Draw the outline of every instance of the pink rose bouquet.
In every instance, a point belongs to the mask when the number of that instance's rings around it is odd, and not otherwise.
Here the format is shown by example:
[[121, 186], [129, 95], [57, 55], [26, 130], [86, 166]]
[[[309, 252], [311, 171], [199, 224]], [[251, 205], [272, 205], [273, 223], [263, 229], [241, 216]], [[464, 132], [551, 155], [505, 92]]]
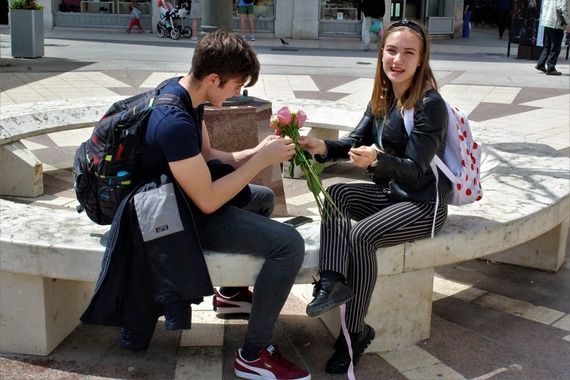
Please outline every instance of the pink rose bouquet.
[[334, 212], [340, 212], [324, 187], [317, 171], [313, 165], [311, 154], [303, 149], [298, 142], [300, 135], [299, 129], [304, 126], [307, 116], [303, 110], [292, 111], [286, 106], [280, 109], [277, 113], [271, 116], [270, 126], [279, 132], [280, 135], [288, 137], [292, 139], [295, 146], [296, 153], [294, 157], [290, 162], [289, 171], [291, 177], [293, 178], [295, 165], [299, 166], [306, 178], [308, 187], [315, 199], [322, 220], [326, 220], [327, 212], [324, 207], [324, 200], [328, 201]]

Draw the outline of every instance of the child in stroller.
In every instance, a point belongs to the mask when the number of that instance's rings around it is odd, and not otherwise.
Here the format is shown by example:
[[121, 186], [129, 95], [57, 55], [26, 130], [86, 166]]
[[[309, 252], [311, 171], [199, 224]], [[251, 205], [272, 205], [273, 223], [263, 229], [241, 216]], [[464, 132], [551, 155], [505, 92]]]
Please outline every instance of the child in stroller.
[[181, 35], [187, 38], [191, 38], [193, 31], [189, 26], [182, 25], [182, 12], [179, 7], [173, 8], [171, 4], [163, 0], [159, 0], [158, 4], [160, 8], [160, 19], [156, 26], [157, 33], [158, 37], [163, 38], [168, 35], [175, 40], [179, 39]]

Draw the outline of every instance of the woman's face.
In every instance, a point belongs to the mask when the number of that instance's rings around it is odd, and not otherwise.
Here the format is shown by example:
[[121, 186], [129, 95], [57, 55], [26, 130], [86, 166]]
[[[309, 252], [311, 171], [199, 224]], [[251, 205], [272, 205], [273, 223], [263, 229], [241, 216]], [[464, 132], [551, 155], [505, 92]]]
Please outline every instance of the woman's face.
[[417, 69], [420, 64], [422, 43], [421, 39], [412, 31], [407, 28], [402, 29], [391, 33], [386, 38], [382, 54], [382, 64], [383, 70], [391, 82], [395, 93], [399, 97], [410, 87], [412, 80]]

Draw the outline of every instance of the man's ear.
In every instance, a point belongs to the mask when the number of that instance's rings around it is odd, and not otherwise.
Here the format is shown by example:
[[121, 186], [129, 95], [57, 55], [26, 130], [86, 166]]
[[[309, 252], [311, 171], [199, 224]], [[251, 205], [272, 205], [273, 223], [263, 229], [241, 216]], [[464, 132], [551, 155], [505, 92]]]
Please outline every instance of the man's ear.
[[220, 78], [218, 74], [214, 73], [210, 73], [212, 74], [207, 75], [206, 79], [206, 83], [207, 83], [212, 86], [219, 86], [220, 82]]

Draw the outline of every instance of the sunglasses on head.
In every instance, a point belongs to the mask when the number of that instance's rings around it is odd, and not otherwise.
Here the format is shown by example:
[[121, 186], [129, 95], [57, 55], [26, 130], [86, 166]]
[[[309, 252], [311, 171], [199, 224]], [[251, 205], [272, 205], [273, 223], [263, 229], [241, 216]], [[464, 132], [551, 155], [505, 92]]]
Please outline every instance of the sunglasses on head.
[[398, 21], [397, 21], [389, 26], [388, 30], [392, 29], [396, 27], [407, 27], [417, 32], [418, 33], [425, 39], [425, 33], [423, 29], [419, 24], [414, 21], [407, 19], [402, 19]]

